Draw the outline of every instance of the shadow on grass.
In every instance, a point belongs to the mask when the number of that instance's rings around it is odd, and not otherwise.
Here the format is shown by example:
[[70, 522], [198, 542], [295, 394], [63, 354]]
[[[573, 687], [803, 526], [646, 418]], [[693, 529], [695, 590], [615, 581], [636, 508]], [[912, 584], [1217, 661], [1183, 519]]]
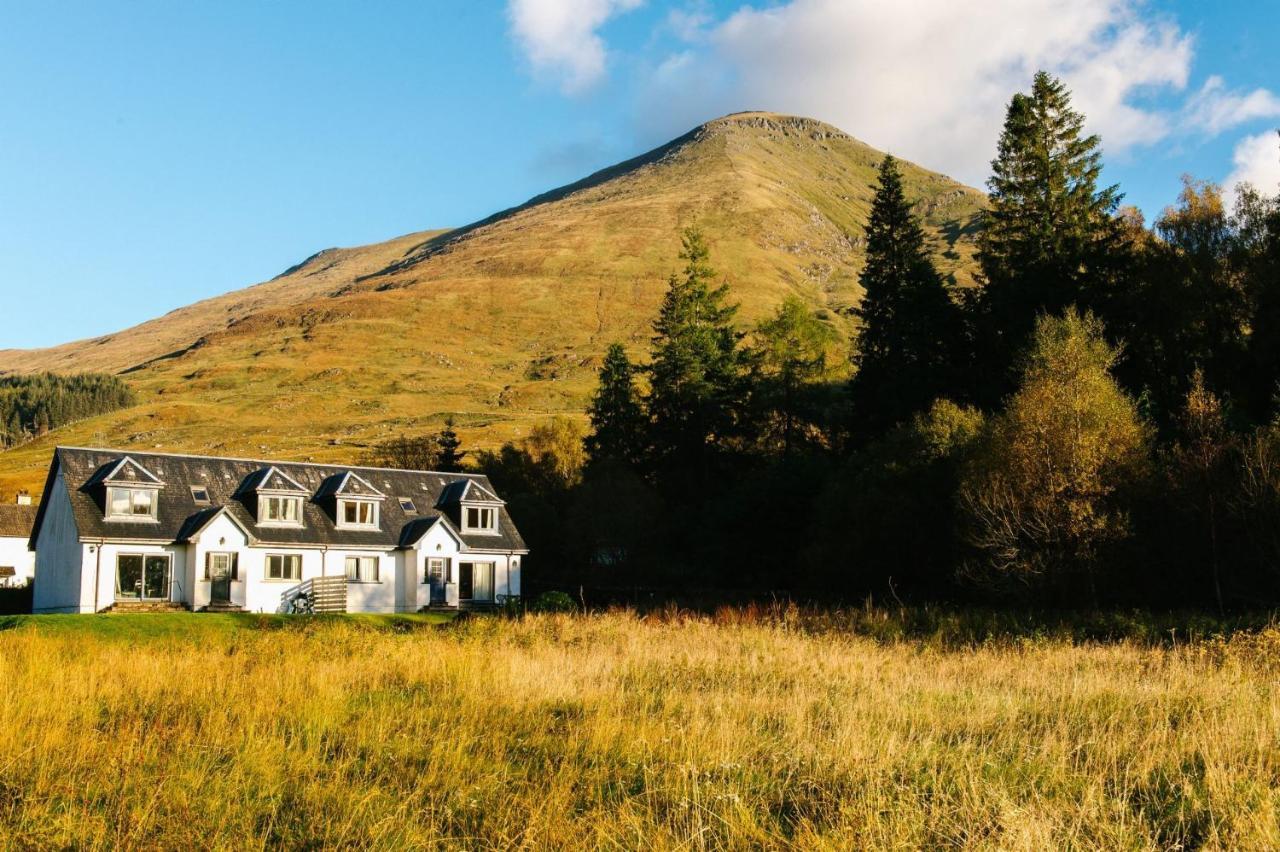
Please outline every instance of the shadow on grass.
[[235, 613], [180, 613], [14, 615], [0, 616], [0, 631], [30, 629], [50, 634], [91, 636], [95, 638], [128, 640], [151, 639], [202, 640], [218, 635], [228, 635], [240, 630], [306, 632], [342, 627], [364, 630], [374, 633], [405, 633], [438, 628], [449, 623], [454, 617], [449, 613], [405, 614], [290, 615]]

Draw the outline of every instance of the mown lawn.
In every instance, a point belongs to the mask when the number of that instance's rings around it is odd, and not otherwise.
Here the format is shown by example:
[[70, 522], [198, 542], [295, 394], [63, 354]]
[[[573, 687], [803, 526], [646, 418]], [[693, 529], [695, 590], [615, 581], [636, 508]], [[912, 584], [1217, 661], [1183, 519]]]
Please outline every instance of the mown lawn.
[[1093, 641], [1051, 636], [992, 635], [976, 642], [869, 636], [840, 619], [729, 611], [715, 617], [606, 615], [462, 619], [446, 625], [413, 616], [323, 619], [192, 615], [9, 618], [0, 622], [0, 714], [10, 735], [0, 740], [0, 837], [6, 847], [153, 848], [357, 847], [544, 848], [1279, 848], [1280, 842], [1280, 628], [1260, 627], [1222, 638]]

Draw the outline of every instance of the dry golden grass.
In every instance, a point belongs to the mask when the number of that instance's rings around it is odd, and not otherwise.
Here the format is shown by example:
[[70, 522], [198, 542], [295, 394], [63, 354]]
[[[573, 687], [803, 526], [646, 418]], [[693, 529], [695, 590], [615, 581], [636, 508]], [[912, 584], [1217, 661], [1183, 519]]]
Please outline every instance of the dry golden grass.
[[230, 622], [194, 615], [159, 631], [143, 615], [73, 622], [50, 617], [0, 632], [0, 833], [5, 847], [170, 848], [350, 847], [551, 848], [1277, 848], [1280, 631], [1160, 647], [1129, 642], [1079, 645], [1055, 640], [1008, 640], [952, 651], [913, 641], [878, 642], [839, 631], [815, 633], [794, 622], [745, 618], [644, 620], [620, 613], [588, 617], [540, 616], [519, 622], [496, 619], [397, 632], [362, 622]]

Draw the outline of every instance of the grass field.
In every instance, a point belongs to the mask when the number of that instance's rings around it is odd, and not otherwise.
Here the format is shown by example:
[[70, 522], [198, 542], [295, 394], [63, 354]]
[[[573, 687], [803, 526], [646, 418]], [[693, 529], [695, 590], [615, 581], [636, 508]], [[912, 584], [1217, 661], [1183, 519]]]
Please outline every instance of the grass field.
[[1271, 625], [1219, 637], [1153, 626], [1145, 639], [1083, 640], [1066, 632], [947, 629], [915, 635], [887, 616], [734, 610], [713, 617], [606, 615], [467, 619], [447, 624], [420, 618], [306, 619], [204, 616], [10, 617], [0, 623], [0, 846], [91, 848], [200, 847], [707, 848], [1280, 848], [1280, 630]]

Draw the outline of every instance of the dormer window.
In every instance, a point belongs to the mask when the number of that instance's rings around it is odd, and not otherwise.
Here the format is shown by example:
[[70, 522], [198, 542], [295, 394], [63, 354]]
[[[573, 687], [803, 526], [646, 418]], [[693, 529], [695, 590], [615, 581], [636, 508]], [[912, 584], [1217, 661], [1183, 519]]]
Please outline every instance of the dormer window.
[[281, 526], [302, 526], [302, 498], [297, 496], [277, 495], [260, 495], [258, 499], [259, 507], [259, 524]]
[[365, 528], [374, 529], [378, 528], [378, 510], [377, 503], [373, 501], [349, 499], [338, 499], [338, 514], [339, 526], [350, 528]]
[[110, 486], [108, 490], [108, 517], [117, 520], [157, 520], [157, 489], [119, 486]]
[[463, 531], [489, 533], [496, 532], [497, 526], [497, 510], [492, 507], [468, 506], [463, 509]]

